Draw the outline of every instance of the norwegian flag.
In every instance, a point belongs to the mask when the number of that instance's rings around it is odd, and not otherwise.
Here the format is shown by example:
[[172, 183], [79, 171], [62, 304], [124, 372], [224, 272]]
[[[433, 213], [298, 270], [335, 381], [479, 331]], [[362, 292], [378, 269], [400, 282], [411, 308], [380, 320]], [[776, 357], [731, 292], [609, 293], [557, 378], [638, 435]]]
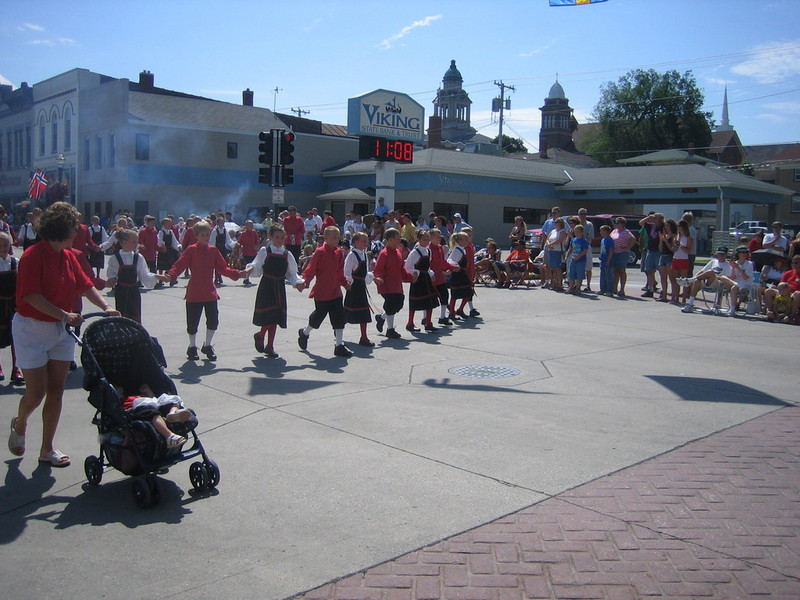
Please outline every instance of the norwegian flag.
[[31, 174], [28, 190], [28, 196], [32, 199], [38, 199], [46, 190], [48, 182], [43, 172], [37, 168], [36, 171]]

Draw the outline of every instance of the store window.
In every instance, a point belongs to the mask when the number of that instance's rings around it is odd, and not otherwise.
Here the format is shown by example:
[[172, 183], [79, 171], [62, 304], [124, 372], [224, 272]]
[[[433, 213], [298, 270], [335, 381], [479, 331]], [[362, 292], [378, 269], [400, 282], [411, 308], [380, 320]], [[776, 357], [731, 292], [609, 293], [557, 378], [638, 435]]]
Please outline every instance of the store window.
[[135, 156], [136, 160], [149, 160], [150, 156], [149, 141], [149, 134], [136, 134], [135, 143]]
[[238, 159], [238, 143], [234, 142], [227, 142], [227, 159]]

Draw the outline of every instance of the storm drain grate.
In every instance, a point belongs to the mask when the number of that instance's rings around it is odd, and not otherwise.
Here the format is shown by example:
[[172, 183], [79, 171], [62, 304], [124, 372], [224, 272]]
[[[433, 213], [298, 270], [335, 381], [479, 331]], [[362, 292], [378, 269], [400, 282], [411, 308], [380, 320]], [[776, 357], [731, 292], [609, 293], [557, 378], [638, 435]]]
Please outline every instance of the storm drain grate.
[[454, 367], [447, 370], [450, 374], [473, 378], [490, 379], [512, 377], [520, 374], [520, 370], [515, 368], [493, 365], [465, 365], [463, 366]]

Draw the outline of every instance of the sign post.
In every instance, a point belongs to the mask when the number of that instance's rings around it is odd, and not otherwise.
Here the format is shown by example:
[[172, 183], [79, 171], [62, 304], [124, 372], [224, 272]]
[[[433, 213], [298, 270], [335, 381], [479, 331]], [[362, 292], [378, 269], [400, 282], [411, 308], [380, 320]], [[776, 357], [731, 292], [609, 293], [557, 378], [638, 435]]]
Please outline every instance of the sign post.
[[383, 89], [380, 89], [348, 99], [348, 134], [361, 137], [359, 158], [376, 159], [376, 197], [384, 197], [385, 205], [390, 209], [394, 209], [395, 201], [395, 185], [396, 163], [411, 163], [413, 159], [413, 144], [424, 142], [424, 107], [406, 94]]

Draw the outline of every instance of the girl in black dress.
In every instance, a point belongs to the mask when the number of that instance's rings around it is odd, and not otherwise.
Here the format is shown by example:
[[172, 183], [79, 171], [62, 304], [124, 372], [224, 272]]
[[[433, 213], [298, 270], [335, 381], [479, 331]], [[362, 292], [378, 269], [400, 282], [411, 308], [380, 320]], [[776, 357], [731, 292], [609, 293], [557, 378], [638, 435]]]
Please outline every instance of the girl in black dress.
[[296, 260], [293, 255], [285, 246], [286, 234], [280, 225], [271, 225], [269, 232], [269, 243], [259, 250], [254, 261], [246, 266], [245, 270], [249, 273], [248, 277], [261, 275], [261, 280], [257, 289], [253, 319], [253, 324], [260, 327], [260, 331], [254, 334], [255, 349], [260, 353], [266, 353], [268, 358], [279, 358], [274, 349], [274, 341], [277, 327], [286, 328], [287, 322], [286, 292], [284, 280], [288, 282], [301, 292], [304, 288], [304, 281], [299, 277]]
[[[15, 300], [16, 292], [17, 266], [17, 259], [9, 254], [12, 243], [12, 237], [3, 231], [0, 235], [0, 348], [11, 346], [12, 362], [11, 383], [16, 385], [25, 383], [24, 379], [16, 364], [16, 355], [13, 342], [11, 322], [15, 311], [16, 304]], [[5, 378], [0, 366], [0, 382]]]
[[350, 289], [347, 290], [344, 301], [344, 309], [345, 319], [347, 323], [360, 325], [360, 335], [359, 346], [373, 347], [374, 343], [369, 340], [367, 333], [367, 326], [372, 320], [367, 291], [367, 285], [373, 281], [373, 275], [368, 269], [369, 258], [366, 251], [370, 236], [363, 232], [356, 232], [352, 238], [352, 249], [345, 259], [344, 268], [344, 276], [350, 284]]
[[416, 332], [420, 330], [414, 326], [415, 311], [425, 311], [425, 317], [423, 323], [426, 330], [431, 332], [439, 329], [432, 324], [432, 312], [439, 304], [439, 295], [433, 284], [434, 272], [431, 268], [431, 259], [432, 255], [429, 246], [431, 238], [427, 229], [417, 231], [417, 244], [405, 260], [405, 270], [412, 276], [412, 282], [409, 289], [409, 316], [406, 329], [411, 332]]

